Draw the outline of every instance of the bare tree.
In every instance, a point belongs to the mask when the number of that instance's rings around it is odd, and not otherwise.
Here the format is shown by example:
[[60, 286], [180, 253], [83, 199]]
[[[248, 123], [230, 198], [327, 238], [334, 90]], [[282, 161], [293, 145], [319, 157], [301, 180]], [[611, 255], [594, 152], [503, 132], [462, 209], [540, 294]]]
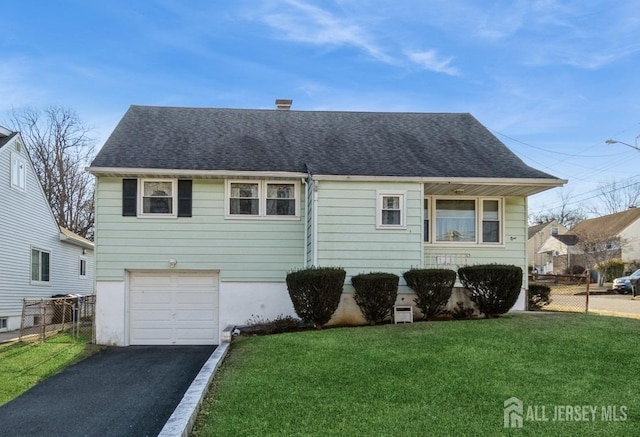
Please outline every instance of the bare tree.
[[28, 108], [20, 111], [12, 111], [10, 122], [14, 125], [13, 129], [21, 133], [31, 157], [37, 174], [58, 224], [86, 238], [93, 240], [94, 225], [93, 178], [84, 170], [93, 157], [95, 141], [89, 137], [89, 129], [81, 121], [73, 110], [57, 106], [52, 106], [41, 110]]
[[619, 181], [613, 180], [613, 181], [601, 183], [598, 189], [599, 193], [598, 198], [601, 202], [590, 207], [590, 212], [597, 216], [602, 216], [624, 211], [631, 207], [635, 207], [640, 206], [640, 182]]
[[592, 230], [584, 230], [578, 229], [574, 231], [578, 237], [578, 241], [577, 245], [582, 252], [585, 262], [587, 268], [594, 269], [600, 274], [599, 286], [602, 286], [606, 277], [609, 264], [614, 259], [621, 258], [621, 251], [626, 242], [618, 236], [610, 232], [606, 229]]
[[560, 190], [560, 205], [559, 207], [530, 214], [529, 219], [530, 224], [547, 223], [555, 220], [559, 223], [569, 229], [573, 228], [576, 225], [587, 218], [587, 215], [581, 207], [570, 207], [571, 201], [570, 203], [571, 192]]

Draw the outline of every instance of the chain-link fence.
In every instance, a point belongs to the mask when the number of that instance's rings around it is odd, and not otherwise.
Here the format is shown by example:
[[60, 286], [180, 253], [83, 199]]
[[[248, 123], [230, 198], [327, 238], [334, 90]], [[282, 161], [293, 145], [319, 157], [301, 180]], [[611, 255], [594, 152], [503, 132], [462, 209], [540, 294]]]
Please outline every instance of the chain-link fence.
[[46, 298], [23, 298], [23, 304], [20, 333], [20, 340], [27, 340], [32, 339], [45, 340], [47, 336], [62, 332], [70, 332], [74, 338], [82, 338], [89, 342], [95, 342], [94, 333], [95, 295], [65, 295], [60, 297]]
[[546, 275], [536, 274], [529, 277], [528, 310], [535, 310], [575, 312], [588, 312], [589, 302], [589, 275]]

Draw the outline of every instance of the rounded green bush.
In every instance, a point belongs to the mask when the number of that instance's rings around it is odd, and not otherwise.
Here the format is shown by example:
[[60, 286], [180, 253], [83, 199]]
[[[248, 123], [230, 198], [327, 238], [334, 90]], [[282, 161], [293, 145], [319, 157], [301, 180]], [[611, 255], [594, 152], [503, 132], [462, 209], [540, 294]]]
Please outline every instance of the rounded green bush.
[[412, 269], [402, 274], [407, 284], [416, 294], [415, 304], [421, 310], [426, 320], [432, 318], [439, 314], [443, 313], [452, 294], [452, 290], [456, 279], [456, 272], [448, 269]]
[[491, 264], [468, 266], [459, 268], [458, 274], [462, 283], [469, 291], [469, 297], [477, 305], [479, 310], [487, 317], [496, 317], [509, 311], [517, 301], [522, 283], [523, 273], [521, 268], [513, 265]]
[[287, 288], [296, 314], [306, 323], [312, 323], [318, 330], [329, 321], [338, 307], [343, 290], [346, 273], [344, 269], [331, 267], [312, 267], [291, 272], [286, 277]]
[[378, 272], [357, 275], [352, 277], [351, 281], [354, 288], [354, 299], [356, 302], [368, 323], [372, 325], [382, 321], [391, 314], [392, 309], [397, 297], [398, 291], [399, 277], [394, 274]]

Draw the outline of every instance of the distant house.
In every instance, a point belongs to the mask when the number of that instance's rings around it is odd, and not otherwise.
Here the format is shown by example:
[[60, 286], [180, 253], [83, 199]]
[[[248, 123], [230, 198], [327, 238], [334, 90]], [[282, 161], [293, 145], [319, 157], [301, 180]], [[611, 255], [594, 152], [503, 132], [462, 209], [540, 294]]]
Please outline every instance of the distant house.
[[[461, 265], [498, 262], [527, 268], [527, 196], [562, 185], [567, 182], [527, 166], [470, 114], [388, 113], [155, 107], [131, 106], [88, 169], [96, 176], [96, 222], [97, 278], [96, 330], [98, 343], [117, 345], [142, 344], [216, 344], [225, 325], [243, 324], [254, 316], [273, 319], [281, 315], [295, 315], [284, 281], [288, 272], [310, 266], [341, 266], [348, 272], [341, 303], [330, 324], [353, 324], [365, 321], [354, 302], [350, 276], [380, 270], [399, 275], [413, 267], [438, 267], [456, 269]], [[415, 296], [402, 280], [398, 304], [412, 304]], [[517, 308], [525, 309], [526, 274]], [[464, 291], [458, 287], [450, 305], [464, 299]]]
[[609, 235], [619, 237], [621, 244], [617, 247], [611, 248], [619, 251], [616, 257], [620, 258], [628, 262], [636, 260], [640, 260], [640, 208], [630, 208], [625, 211], [620, 212], [582, 221], [571, 230], [573, 234], [582, 235], [598, 235], [604, 233]]
[[92, 242], [58, 226], [48, 203], [20, 134], [0, 127], [0, 237], [2, 241], [0, 248], [0, 330], [12, 330], [20, 327], [22, 299], [26, 297], [50, 297], [56, 294], [88, 294], [94, 291], [94, 247]]
[[528, 260], [528, 264], [531, 269], [535, 269], [539, 273], [546, 273], [551, 272], [553, 268], [550, 269], [548, 255], [546, 252], [540, 252], [545, 242], [552, 236], [563, 235], [569, 230], [555, 220], [528, 227], [528, 240], [527, 244]]
[[631, 208], [625, 211], [582, 221], [564, 235], [557, 235], [548, 237], [538, 250], [538, 255], [544, 256], [543, 268], [538, 272], [560, 274], [574, 266], [588, 267], [584, 258], [582, 249], [579, 244], [580, 238], [597, 238], [601, 236], [607, 236], [618, 238], [620, 242], [613, 242], [605, 249], [612, 252], [609, 258], [620, 258], [629, 263], [640, 259], [640, 208]]
[[537, 273], [544, 274], [565, 274], [573, 272], [577, 269], [581, 274], [585, 267], [584, 258], [578, 244], [578, 236], [570, 234], [554, 235], [549, 236], [538, 250], [537, 255], [542, 258], [542, 262], [537, 269]]

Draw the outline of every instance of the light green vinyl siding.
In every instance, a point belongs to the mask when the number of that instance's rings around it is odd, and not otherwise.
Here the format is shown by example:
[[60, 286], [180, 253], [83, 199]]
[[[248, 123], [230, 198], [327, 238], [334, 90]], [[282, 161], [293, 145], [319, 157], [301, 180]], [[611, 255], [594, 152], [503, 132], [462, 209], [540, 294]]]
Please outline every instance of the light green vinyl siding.
[[[224, 182], [220, 180], [193, 180], [193, 217], [172, 219], [122, 217], [122, 183], [120, 178], [99, 178], [97, 186], [96, 242], [97, 246], [97, 280], [123, 280], [125, 269], [167, 269], [170, 257], [179, 260], [176, 268], [219, 270], [223, 281], [284, 281], [287, 272], [303, 267], [305, 259], [310, 263], [313, 253], [313, 244], [317, 245], [318, 266], [343, 266], [349, 276], [374, 270], [400, 274], [411, 268], [424, 266], [431, 255], [468, 254], [468, 264], [501, 263], [519, 265], [526, 273], [526, 203], [523, 197], [504, 198], [504, 243], [499, 245], [468, 245], [424, 244], [422, 237], [423, 215], [423, 186], [419, 183], [366, 182], [346, 181], [322, 181], [309, 184], [308, 191], [301, 186], [300, 220], [224, 219]], [[406, 192], [406, 229], [376, 229], [376, 195], [380, 190]], [[313, 193], [314, 183], [318, 189], [318, 203], [305, 202], [305, 194]], [[312, 222], [313, 206], [317, 207], [317, 242], [313, 231]]]
[[[412, 266], [420, 266], [422, 257], [422, 188], [420, 183], [351, 182], [319, 181], [318, 216], [318, 263], [322, 266], [336, 266], [346, 268], [348, 276], [375, 271], [383, 271], [400, 275]], [[406, 229], [376, 229], [377, 190], [406, 192]]]
[[[100, 177], [97, 186], [96, 236], [97, 258], [97, 280], [123, 280], [125, 269], [166, 269], [170, 258], [178, 259], [177, 269], [219, 270], [222, 281], [283, 281], [290, 270], [302, 267], [305, 253], [304, 242], [304, 207], [301, 206], [301, 219], [224, 219], [224, 180], [193, 180], [192, 217], [168, 218], [139, 218], [122, 216], [122, 179]], [[304, 205], [304, 190], [301, 190], [301, 205]]]

